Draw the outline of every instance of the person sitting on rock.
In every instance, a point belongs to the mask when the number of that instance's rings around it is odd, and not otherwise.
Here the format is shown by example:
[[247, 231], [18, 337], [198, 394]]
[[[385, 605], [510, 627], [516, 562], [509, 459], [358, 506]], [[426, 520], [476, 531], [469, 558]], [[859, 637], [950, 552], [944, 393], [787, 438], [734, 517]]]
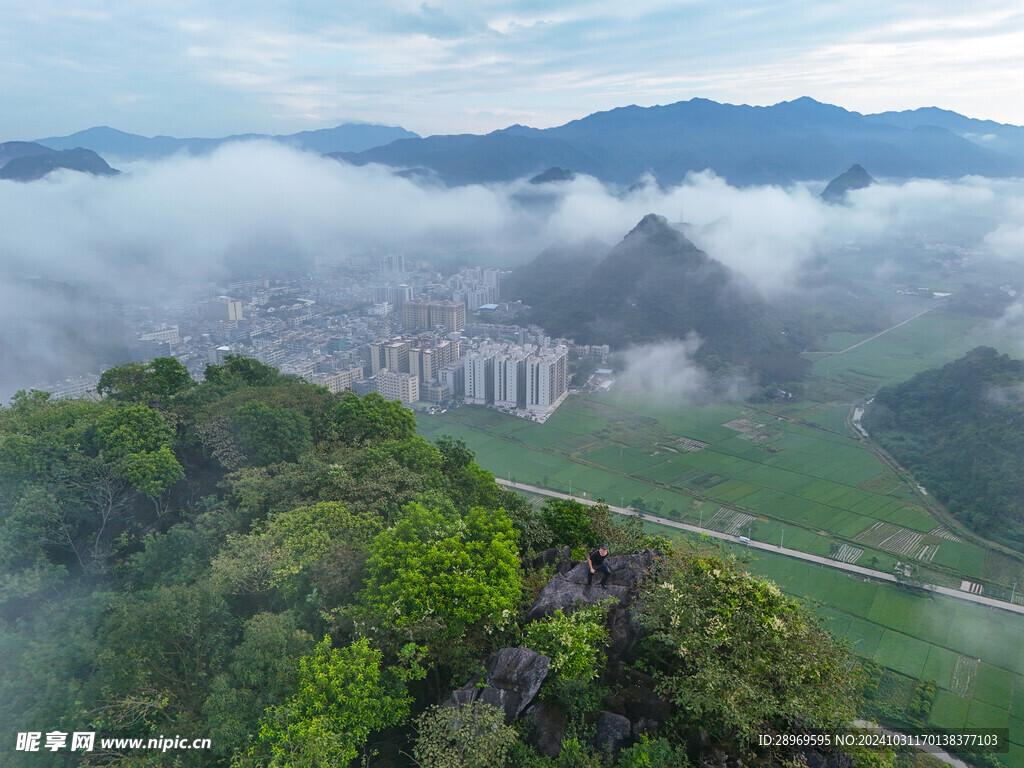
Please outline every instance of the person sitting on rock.
[[607, 581], [611, 571], [609, 567], [605, 562], [608, 555], [608, 544], [602, 544], [598, 549], [590, 554], [587, 561], [588, 569], [588, 586], [592, 585], [593, 576], [597, 571], [601, 571], [603, 575], [599, 586], [602, 588], [607, 588]]

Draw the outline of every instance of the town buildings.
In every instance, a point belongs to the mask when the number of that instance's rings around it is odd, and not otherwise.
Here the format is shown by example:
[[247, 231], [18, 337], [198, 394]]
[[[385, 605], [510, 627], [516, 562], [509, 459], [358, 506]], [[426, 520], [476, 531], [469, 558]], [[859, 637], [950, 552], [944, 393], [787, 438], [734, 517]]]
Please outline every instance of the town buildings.
[[546, 418], [564, 399], [568, 392], [568, 350], [566, 346], [542, 347], [530, 344], [524, 346], [507, 342], [486, 341], [467, 353], [465, 360], [465, 403], [488, 405], [533, 418]]
[[466, 303], [447, 300], [436, 301], [418, 300], [413, 300], [404, 303], [401, 307], [404, 327], [408, 330], [422, 330], [439, 329], [451, 332], [464, 330], [466, 323]]
[[[409, 405], [442, 406], [462, 402], [492, 407], [527, 418], [543, 419], [558, 406], [568, 389], [567, 355], [571, 341], [550, 339], [542, 329], [510, 324], [522, 305], [498, 305], [501, 270], [468, 268], [447, 277], [397, 254], [374, 258], [351, 258], [320, 266], [310, 273], [280, 277], [255, 276], [226, 283], [176, 287], [161, 301], [124, 309], [126, 328], [135, 328], [133, 351], [139, 360], [173, 354], [199, 380], [208, 364], [222, 364], [228, 355], [246, 355], [339, 393], [352, 389], [360, 393], [375, 391]], [[86, 380], [66, 381], [45, 388], [65, 396], [86, 394], [95, 384], [95, 375]], [[574, 347], [573, 354], [606, 354], [606, 346]]]
[[419, 377], [413, 374], [394, 371], [384, 369], [376, 374], [376, 391], [388, 400], [399, 400], [405, 405], [411, 405], [419, 400]]

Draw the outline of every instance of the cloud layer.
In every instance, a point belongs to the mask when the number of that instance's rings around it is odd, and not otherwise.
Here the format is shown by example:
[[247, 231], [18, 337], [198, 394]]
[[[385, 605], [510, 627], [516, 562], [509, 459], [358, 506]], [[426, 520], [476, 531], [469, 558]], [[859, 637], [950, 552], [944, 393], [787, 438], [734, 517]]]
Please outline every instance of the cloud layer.
[[955, 243], [1020, 264], [1024, 257], [1024, 186], [1018, 182], [968, 178], [952, 182], [927, 181], [875, 186], [853, 193], [847, 206], [826, 205], [817, 196], [824, 183], [737, 189], [708, 173], [692, 175], [681, 185], [665, 191], [651, 184], [625, 195], [585, 176], [539, 189], [523, 180], [508, 184], [446, 188], [413, 182], [376, 166], [353, 167], [270, 143], [228, 144], [212, 155], [139, 164], [118, 178], [99, 178], [63, 171], [37, 183], [0, 182], [0, 322], [3, 328], [3, 368], [18, 371], [23, 387], [32, 361], [57, 353], [57, 320], [68, 315], [66, 304], [89, 305], [145, 304], [153, 286], [219, 280], [269, 257], [285, 255], [300, 264], [382, 251], [432, 258], [449, 254], [502, 266], [522, 264], [553, 243], [617, 242], [647, 213], [657, 213], [678, 224], [697, 245], [734, 270], [769, 299], [791, 294], [809, 263], [845, 247], [855, 248], [864, 270], [895, 270], [891, 243], [917, 237], [917, 243]]
[[666, 407], [705, 402], [716, 399], [741, 399], [750, 395], [754, 388], [748, 380], [739, 375], [713, 378], [694, 358], [703, 342], [696, 333], [691, 332], [682, 340], [633, 346], [622, 354], [622, 370], [616, 385], [617, 390], [628, 397]]

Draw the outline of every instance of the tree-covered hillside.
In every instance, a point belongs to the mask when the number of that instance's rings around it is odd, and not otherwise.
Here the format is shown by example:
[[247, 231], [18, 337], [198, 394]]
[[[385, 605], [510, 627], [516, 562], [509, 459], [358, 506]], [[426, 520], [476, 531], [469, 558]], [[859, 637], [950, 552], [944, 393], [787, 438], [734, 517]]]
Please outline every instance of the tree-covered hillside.
[[[103, 401], [50, 400], [44, 392], [19, 393], [0, 413], [0, 718], [4, 725], [3, 766], [555, 766], [683, 766], [716, 754], [769, 763], [787, 757], [758, 748], [756, 733], [839, 724], [853, 715], [852, 672], [847, 652], [805, 610], [714, 551], [679, 550], [633, 526], [616, 525], [607, 507], [551, 500], [539, 510], [496, 484], [461, 441], [445, 438], [432, 445], [416, 435], [412, 413], [374, 394], [337, 396], [246, 358], [230, 357], [196, 385], [173, 358], [123, 366], [102, 376]], [[586, 585], [586, 553], [610, 542], [615, 570], [607, 589]], [[106, 739], [211, 739], [209, 749], [160, 751]], [[94, 749], [71, 751], [74, 732], [96, 733]], [[39, 734], [36, 751], [15, 748], [17, 734]]]
[[966, 526], [994, 540], [1024, 548], [1024, 363], [988, 347], [977, 347], [962, 358], [937, 369], [926, 371], [899, 385], [884, 388], [875, 397], [863, 420], [866, 429]]
[[810, 365], [799, 357], [799, 343], [790, 338], [776, 310], [759, 297], [753, 287], [744, 287], [740, 277], [696, 247], [662, 217], [651, 214], [643, 218], [629, 234], [600, 260], [549, 250], [513, 275], [502, 287], [507, 294], [521, 299], [533, 308], [532, 319], [553, 333], [585, 343], [606, 343], [620, 349], [636, 344], [685, 338], [695, 332], [703, 342], [696, 357], [714, 373], [741, 367], [765, 383], [793, 382], [805, 376]]

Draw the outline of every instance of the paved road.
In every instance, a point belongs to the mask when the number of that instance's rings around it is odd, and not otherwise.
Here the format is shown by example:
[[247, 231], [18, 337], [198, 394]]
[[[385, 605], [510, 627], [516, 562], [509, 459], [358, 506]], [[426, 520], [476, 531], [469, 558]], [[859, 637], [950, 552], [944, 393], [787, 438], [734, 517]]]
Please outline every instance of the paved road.
[[[742, 542], [748, 547], [772, 552], [879, 580], [898, 584], [898, 578], [891, 574], [820, 556], [758, 541]], [[920, 584], [923, 589], [938, 594], [1024, 615], [1024, 606], [932, 584]], [[645, 513], [641, 515], [631, 509], [608, 505], [612, 511], [622, 515], [639, 516], [646, 520], [670, 527], [705, 535], [734, 543], [741, 543], [738, 536], [662, 518]], [[575, 500], [585, 504], [596, 504], [594, 500], [570, 495], [565, 493], [517, 482], [496, 478], [496, 482], [504, 486], [545, 496]]]

